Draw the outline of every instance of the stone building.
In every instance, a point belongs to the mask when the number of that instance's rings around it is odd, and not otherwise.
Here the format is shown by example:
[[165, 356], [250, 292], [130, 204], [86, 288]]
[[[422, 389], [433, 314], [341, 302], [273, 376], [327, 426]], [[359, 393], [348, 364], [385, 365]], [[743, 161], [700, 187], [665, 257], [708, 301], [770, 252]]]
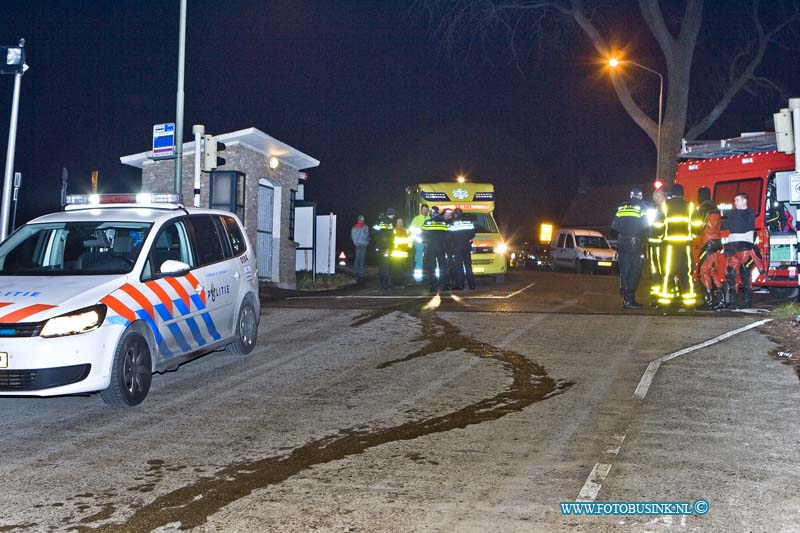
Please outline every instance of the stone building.
[[[215, 135], [217, 141], [226, 144], [226, 149], [218, 155], [226, 160], [224, 165], [209, 173], [201, 172], [200, 206], [229, 210], [237, 213], [244, 224], [250, 242], [256, 249], [259, 278], [280, 287], [295, 288], [296, 244], [294, 238], [294, 204], [306, 175], [302, 171], [319, 165], [319, 161], [255, 128]], [[151, 160], [149, 151], [120, 157], [121, 163], [142, 169], [142, 192], [174, 192], [175, 160]], [[195, 143], [191, 141], [183, 144], [182, 194], [185, 205], [193, 205]]]

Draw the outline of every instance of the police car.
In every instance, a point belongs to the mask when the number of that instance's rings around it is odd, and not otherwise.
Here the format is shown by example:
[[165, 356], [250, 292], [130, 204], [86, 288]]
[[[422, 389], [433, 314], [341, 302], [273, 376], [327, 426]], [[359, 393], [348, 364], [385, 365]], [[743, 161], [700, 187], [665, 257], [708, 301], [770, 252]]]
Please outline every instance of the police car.
[[206, 209], [185, 209], [176, 195], [129, 195], [69, 195], [65, 211], [42, 216], [17, 229], [0, 246], [0, 395], [49, 396], [99, 391], [106, 404], [123, 407], [139, 404], [148, 394], [153, 373], [167, 371], [196, 356], [221, 348], [238, 355], [254, 350], [259, 322], [259, 306], [254, 254], [239, 220], [232, 213]]

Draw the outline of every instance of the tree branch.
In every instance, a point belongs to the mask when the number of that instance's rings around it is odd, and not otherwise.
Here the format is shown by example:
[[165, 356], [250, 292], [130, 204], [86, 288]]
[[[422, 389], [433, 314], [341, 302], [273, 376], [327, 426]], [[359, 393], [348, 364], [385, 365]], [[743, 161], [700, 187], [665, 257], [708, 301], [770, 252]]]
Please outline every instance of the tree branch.
[[659, 45], [665, 58], [667, 65], [673, 61], [674, 53], [674, 38], [667, 27], [664, 20], [663, 15], [658, 4], [658, 0], [639, 0], [640, 11], [646, 23]]
[[[785, 17], [771, 31], [765, 31], [758, 12], [760, 2], [756, 0], [753, 3], [753, 11], [751, 16], [756, 32], [756, 39], [747, 44], [746, 52], [740, 53], [735, 56], [729, 73], [730, 83], [721, 98], [708, 114], [704, 117], [687, 132], [686, 139], [693, 140], [708, 129], [728, 107], [736, 94], [755, 78], [755, 71], [762, 62], [769, 44], [773, 41], [778, 33], [788, 26], [800, 20], [800, 9], [796, 4], [794, 11], [791, 16]], [[736, 75], [738, 61], [749, 55], [751, 59], [744, 68]], [[749, 52], [755, 47], [755, 52]]]

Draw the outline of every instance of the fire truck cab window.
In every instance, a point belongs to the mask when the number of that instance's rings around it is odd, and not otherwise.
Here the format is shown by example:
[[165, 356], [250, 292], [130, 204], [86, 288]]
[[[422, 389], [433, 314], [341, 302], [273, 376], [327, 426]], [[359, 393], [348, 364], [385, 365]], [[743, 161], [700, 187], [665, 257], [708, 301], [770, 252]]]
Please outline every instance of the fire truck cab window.
[[761, 213], [763, 199], [762, 198], [763, 180], [760, 178], [751, 178], [747, 179], [721, 182], [715, 184], [713, 196], [714, 200], [717, 205], [724, 204], [730, 205], [729, 209], [733, 209], [734, 201], [734, 197], [738, 194], [743, 193], [747, 194], [748, 200], [748, 207], [754, 211], [757, 216]]

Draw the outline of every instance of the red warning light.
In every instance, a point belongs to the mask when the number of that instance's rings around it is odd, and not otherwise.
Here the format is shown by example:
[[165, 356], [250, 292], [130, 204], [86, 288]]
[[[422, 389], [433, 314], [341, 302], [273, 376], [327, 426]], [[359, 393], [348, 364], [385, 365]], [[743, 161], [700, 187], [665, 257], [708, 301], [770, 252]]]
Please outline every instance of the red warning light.
[[663, 188], [664, 184], [664, 182], [659, 179], [656, 179], [654, 183], [654, 189], [656, 190], [660, 190]]

